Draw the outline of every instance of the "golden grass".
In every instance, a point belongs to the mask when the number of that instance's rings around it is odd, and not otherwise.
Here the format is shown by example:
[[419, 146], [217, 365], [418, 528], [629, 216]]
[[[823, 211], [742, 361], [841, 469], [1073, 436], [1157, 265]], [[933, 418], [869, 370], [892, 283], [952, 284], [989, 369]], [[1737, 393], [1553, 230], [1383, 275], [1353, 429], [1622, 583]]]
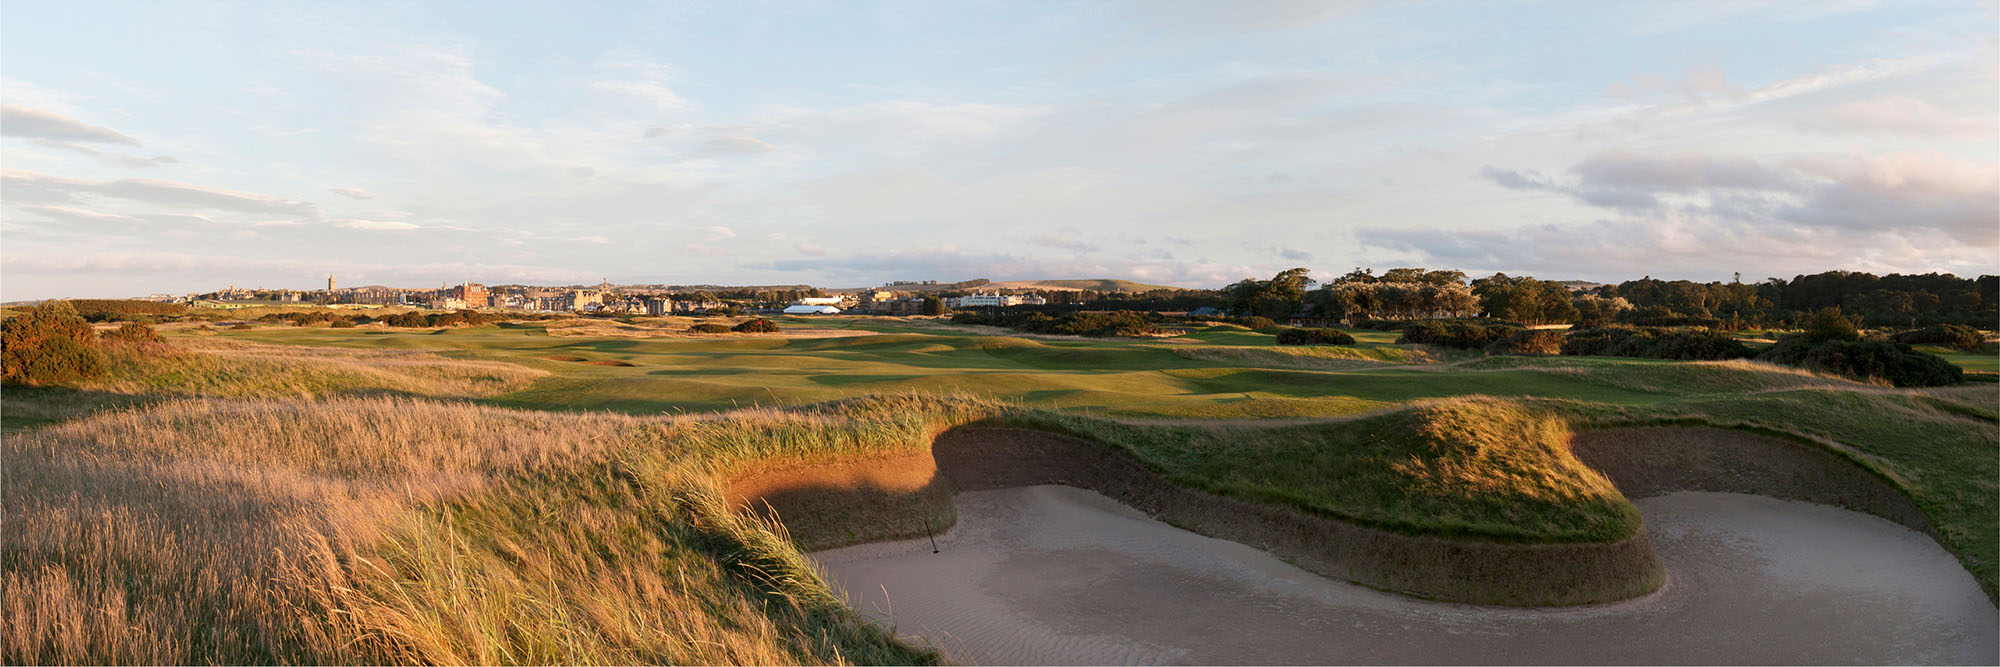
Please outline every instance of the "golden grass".
[[112, 362], [108, 377], [83, 388], [114, 393], [183, 396], [251, 397], [390, 393], [445, 398], [469, 398], [491, 396], [521, 389], [550, 372], [503, 362], [452, 359], [418, 350], [362, 350], [335, 348], [267, 345], [217, 338], [181, 338], [170, 344], [106, 346]]
[[310, 402], [275, 400], [182, 400], [11, 435], [3, 441], [8, 473], [0, 487], [7, 520], [0, 528], [0, 606], [9, 622], [0, 636], [0, 658], [9, 663], [759, 663], [932, 662], [937, 655], [902, 645], [846, 609], [776, 527], [727, 510], [716, 477], [758, 461], [835, 459], [852, 450], [915, 450], [945, 423], [972, 419], [987, 407], [909, 399], [829, 406], [810, 412], [749, 411], [694, 419], [534, 413], [378, 396]]

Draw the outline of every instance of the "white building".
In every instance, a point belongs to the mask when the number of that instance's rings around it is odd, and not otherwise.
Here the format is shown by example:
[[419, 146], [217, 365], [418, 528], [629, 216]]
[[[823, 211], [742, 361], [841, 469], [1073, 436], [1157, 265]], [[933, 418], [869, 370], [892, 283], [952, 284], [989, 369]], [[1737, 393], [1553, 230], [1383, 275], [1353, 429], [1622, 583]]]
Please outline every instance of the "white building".
[[828, 315], [837, 314], [841, 312], [839, 308], [829, 305], [818, 305], [796, 304], [787, 307], [783, 312], [787, 315]]
[[840, 306], [843, 301], [843, 297], [806, 297], [798, 300], [795, 305], [821, 306]]
[[1013, 295], [989, 294], [974, 294], [952, 298], [948, 306], [958, 309], [980, 307], [1004, 307], [1023, 304], [1023, 297]]

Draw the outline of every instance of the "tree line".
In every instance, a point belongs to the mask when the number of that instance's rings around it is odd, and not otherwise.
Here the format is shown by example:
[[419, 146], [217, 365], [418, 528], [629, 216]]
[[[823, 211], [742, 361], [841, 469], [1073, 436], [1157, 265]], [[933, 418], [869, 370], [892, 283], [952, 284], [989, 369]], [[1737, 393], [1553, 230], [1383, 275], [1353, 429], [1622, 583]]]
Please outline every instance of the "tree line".
[[1616, 284], [1580, 286], [1501, 273], [1471, 280], [1461, 271], [1404, 267], [1381, 273], [1359, 268], [1319, 285], [1305, 268], [1287, 269], [1266, 280], [1246, 279], [1215, 291], [1213, 299], [1222, 308], [1241, 315], [1281, 318], [1302, 315], [1353, 323], [1373, 319], [1436, 319], [1480, 316], [1531, 324], [1596, 324], [1623, 323], [1659, 326], [1703, 326], [1726, 329], [1800, 326], [1813, 312], [1835, 307], [1865, 327], [1907, 327], [1952, 324], [1991, 328], [2000, 317], [2000, 276], [1984, 275], [1972, 280], [1942, 273], [1877, 275], [1847, 271], [1833, 271], [1785, 279], [1772, 277], [1758, 283], [1666, 281], [1646, 277]]

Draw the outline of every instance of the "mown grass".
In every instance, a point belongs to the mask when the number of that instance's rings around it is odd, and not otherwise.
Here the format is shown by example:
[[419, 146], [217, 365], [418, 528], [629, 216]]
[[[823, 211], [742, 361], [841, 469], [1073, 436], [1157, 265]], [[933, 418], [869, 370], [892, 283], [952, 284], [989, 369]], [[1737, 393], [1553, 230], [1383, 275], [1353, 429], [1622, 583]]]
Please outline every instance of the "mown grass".
[[[1181, 339], [1090, 340], [999, 336], [891, 321], [808, 319], [806, 325], [875, 334], [827, 338], [790, 338], [785, 335], [702, 338], [579, 338], [546, 335], [542, 323], [454, 330], [441, 334], [395, 331], [277, 328], [225, 333], [225, 337], [270, 343], [373, 349], [421, 349], [463, 359], [503, 361], [550, 372], [550, 376], [519, 390], [481, 399], [496, 405], [545, 410], [603, 410], [637, 414], [715, 411], [758, 405], [805, 405], [847, 397], [911, 391], [964, 393], [1006, 402], [1129, 417], [1282, 418], [1347, 416], [1405, 402], [1471, 394], [1637, 403], [1675, 399], [1689, 384], [1658, 377], [1635, 383], [1634, 374], [1667, 375], [1638, 360], [1519, 359], [1506, 367], [1478, 365], [1493, 362], [1423, 363], [1467, 359], [1468, 355], [1366, 339], [1354, 346], [1294, 348], [1273, 346], [1268, 335], [1228, 326], [1207, 327]], [[1771, 368], [1744, 374], [1766, 386], [1809, 385], [1827, 380]], [[621, 367], [555, 362], [552, 357], [631, 363]], [[1242, 344], [1224, 342], [1233, 337], [1250, 338]], [[788, 330], [804, 325], [781, 320]]]

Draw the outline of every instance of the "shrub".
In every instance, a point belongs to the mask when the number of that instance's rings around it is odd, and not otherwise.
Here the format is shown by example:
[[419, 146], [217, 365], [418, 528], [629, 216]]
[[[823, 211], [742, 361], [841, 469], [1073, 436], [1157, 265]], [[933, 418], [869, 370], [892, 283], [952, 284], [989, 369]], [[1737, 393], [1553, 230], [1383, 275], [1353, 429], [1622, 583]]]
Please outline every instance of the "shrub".
[[180, 316], [187, 312], [186, 304], [133, 300], [90, 299], [70, 300], [71, 305], [81, 317], [90, 322], [127, 321], [150, 321], [159, 318]]
[[1757, 356], [1762, 360], [1862, 379], [1878, 379], [1887, 381], [1898, 387], [1924, 387], [1957, 384], [1965, 380], [1962, 370], [1939, 356], [1914, 350], [1907, 344], [1881, 341], [1815, 340], [1809, 335], [1787, 337]]
[[1553, 356], [1559, 354], [1566, 337], [1561, 332], [1554, 330], [1540, 330], [1520, 329], [1508, 334], [1488, 346], [1486, 350], [1489, 354], [1532, 356]]
[[705, 334], [716, 334], [729, 333], [733, 330], [729, 326], [717, 323], [698, 323], [689, 327], [688, 331], [692, 333]]
[[1465, 320], [1423, 320], [1404, 325], [1398, 342], [1422, 344], [1463, 349], [1482, 350], [1515, 331], [1520, 330], [1520, 326], [1512, 323], [1484, 322]]
[[1819, 309], [1809, 315], [1805, 324], [1805, 338], [1816, 342], [1832, 340], [1851, 341], [1859, 340], [1860, 336], [1855, 324], [1845, 316], [1838, 307]]
[[780, 332], [780, 328], [774, 323], [769, 320], [760, 318], [745, 321], [733, 327], [733, 331], [748, 333], [776, 333]]
[[254, 328], [248, 323], [238, 323], [230, 327], [230, 330], [250, 330]]
[[120, 343], [156, 343], [161, 341], [159, 334], [150, 326], [134, 322], [128, 322], [117, 329], [104, 333], [102, 337], [104, 341]]
[[357, 326], [357, 323], [351, 319], [335, 319], [329, 325], [334, 328], [352, 328]]
[[1680, 360], [1723, 360], [1749, 357], [1753, 352], [1747, 345], [1726, 334], [1706, 329], [1676, 329], [1641, 327], [1612, 326], [1571, 331], [1561, 345], [1560, 353], [1566, 355], [1612, 356]]
[[105, 368], [105, 359], [90, 324], [65, 302], [55, 301], [40, 304], [4, 321], [0, 326], [0, 381], [10, 384], [43, 385], [69, 384], [101, 376]]
[[1160, 331], [1152, 315], [1128, 311], [1101, 313], [1066, 313], [1054, 316], [1037, 312], [1015, 312], [983, 313], [971, 311], [962, 311], [951, 316], [954, 323], [1001, 326], [1029, 333], [1101, 337], [1153, 335]]
[[1953, 324], [1944, 324], [1899, 332], [1889, 337], [1892, 342], [1907, 344], [1932, 344], [1964, 350], [1977, 350], [1985, 341], [1985, 336], [1971, 327]]
[[1276, 344], [1283, 345], [1353, 345], [1356, 341], [1352, 336], [1344, 332], [1333, 329], [1321, 328], [1288, 328], [1276, 334]]
[[1245, 317], [1229, 318], [1228, 322], [1239, 325], [1252, 330], [1266, 329], [1276, 326], [1276, 322], [1271, 318], [1259, 316], [1249, 316]]

